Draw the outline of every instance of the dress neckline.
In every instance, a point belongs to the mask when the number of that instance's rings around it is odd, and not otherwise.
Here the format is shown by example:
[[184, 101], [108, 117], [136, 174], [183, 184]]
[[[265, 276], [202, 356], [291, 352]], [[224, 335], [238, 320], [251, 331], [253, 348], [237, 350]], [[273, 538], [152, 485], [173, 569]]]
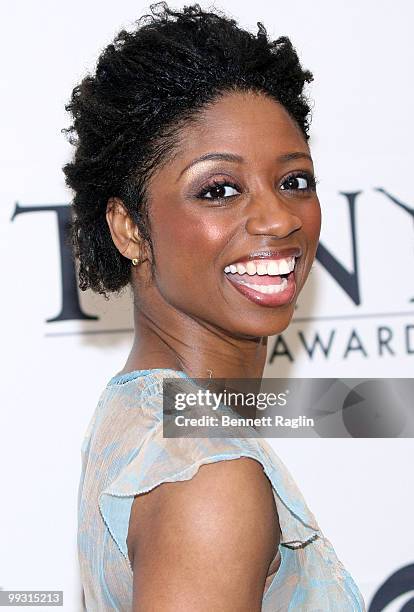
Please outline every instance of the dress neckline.
[[165, 372], [169, 372], [177, 374], [182, 377], [189, 378], [187, 374], [181, 370], [178, 370], [170, 368], [151, 368], [147, 369], [141, 369], [133, 370], [129, 372], [117, 374], [110, 379], [107, 386], [125, 383], [140, 377], [146, 376], [157, 373]]

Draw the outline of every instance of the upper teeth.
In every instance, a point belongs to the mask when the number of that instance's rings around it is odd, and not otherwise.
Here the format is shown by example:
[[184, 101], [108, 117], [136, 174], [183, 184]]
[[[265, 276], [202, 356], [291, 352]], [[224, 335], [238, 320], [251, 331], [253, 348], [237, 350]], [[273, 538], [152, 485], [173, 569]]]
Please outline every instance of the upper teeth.
[[258, 261], [250, 261], [245, 264], [239, 263], [229, 265], [224, 268], [224, 273], [233, 273], [253, 275], [268, 275], [273, 276], [290, 273], [295, 267], [295, 256], [276, 260], [270, 260], [266, 261], [262, 260]]

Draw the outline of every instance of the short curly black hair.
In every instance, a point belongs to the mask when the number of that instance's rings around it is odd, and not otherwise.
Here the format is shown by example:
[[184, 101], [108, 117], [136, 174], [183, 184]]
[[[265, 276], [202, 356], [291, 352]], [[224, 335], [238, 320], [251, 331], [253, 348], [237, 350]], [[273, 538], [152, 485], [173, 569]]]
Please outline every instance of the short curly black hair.
[[70, 143], [76, 146], [73, 160], [63, 167], [67, 185], [74, 191], [71, 237], [74, 255], [79, 261], [79, 286], [83, 291], [89, 288], [108, 297], [106, 292], [118, 292], [130, 282], [130, 260], [121, 255], [113, 243], [105, 217], [108, 198], [120, 197], [152, 253], [146, 186], [154, 171], [170, 159], [178, 142], [179, 130], [195, 117], [209, 103], [227, 91], [250, 91], [266, 94], [281, 103], [299, 126], [304, 136], [308, 140], [310, 106], [303, 92], [304, 85], [313, 79], [311, 72], [302, 69], [296, 52], [287, 36], [271, 42], [263, 25], [259, 21], [257, 36], [240, 28], [235, 21], [216, 9], [212, 12], [202, 10], [198, 4], [186, 6], [180, 11], [171, 9], [164, 1], [150, 6], [151, 14], [140, 17], [133, 32], [122, 30], [100, 55], [94, 75], [88, 75], [74, 89], [66, 110], [72, 114], [73, 124], [63, 131], [68, 134]]

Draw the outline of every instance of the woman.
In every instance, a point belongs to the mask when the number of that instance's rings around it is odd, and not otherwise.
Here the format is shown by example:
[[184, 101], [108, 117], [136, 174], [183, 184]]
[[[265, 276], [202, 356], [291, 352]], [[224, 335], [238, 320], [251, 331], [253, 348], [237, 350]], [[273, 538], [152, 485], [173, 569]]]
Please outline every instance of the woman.
[[295, 610], [364, 610], [363, 598], [318, 526], [286, 468], [264, 441], [257, 438], [168, 438], [162, 436], [162, 381], [167, 377], [262, 378], [268, 337], [286, 329], [315, 256], [320, 230], [320, 211], [308, 142], [308, 105], [302, 89], [313, 76], [303, 69], [288, 38], [270, 42], [261, 23], [256, 36], [239, 28], [235, 21], [193, 5], [176, 12], [163, 3], [151, 6], [152, 14], [141, 19], [133, 33], [122, 31], [100, 56], [95, 73], [74, 89], [68, 109], [74, 118], [76, 157], [64, 168], [68, 184], [74, 191], [73, 243], [79, 262], [80, 287], [106, 294], [131, 284], [134, 302], [135, 339], [124, 369], [110, 380], [101, 397], [83, 443], [83, 464], [79, 495], [78, 549], [87, 610], [219, 612]]

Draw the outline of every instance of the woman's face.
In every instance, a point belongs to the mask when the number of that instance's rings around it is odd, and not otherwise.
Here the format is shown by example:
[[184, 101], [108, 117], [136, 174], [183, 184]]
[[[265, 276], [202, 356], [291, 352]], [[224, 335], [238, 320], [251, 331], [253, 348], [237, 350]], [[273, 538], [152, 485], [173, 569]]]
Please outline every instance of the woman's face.
[[320, 230], [320, 207], [314, 184], [313, 166], [308, 146], [299, 128], [280, 104], [262, 95], [247, 93], [228, 93], [207, 108], [196, 124], [191, 123], [183, 131], [178, 154], [152, 177], [148, 187], [150, 224], [155, 264], [155, 274], [152, 288], [171, 306], [205, 326], [218, 328], [239, 337], [253, 337], [274, 335], [286, 328], [292, 316], [296, 299], [305, 282], [315, 256]]

